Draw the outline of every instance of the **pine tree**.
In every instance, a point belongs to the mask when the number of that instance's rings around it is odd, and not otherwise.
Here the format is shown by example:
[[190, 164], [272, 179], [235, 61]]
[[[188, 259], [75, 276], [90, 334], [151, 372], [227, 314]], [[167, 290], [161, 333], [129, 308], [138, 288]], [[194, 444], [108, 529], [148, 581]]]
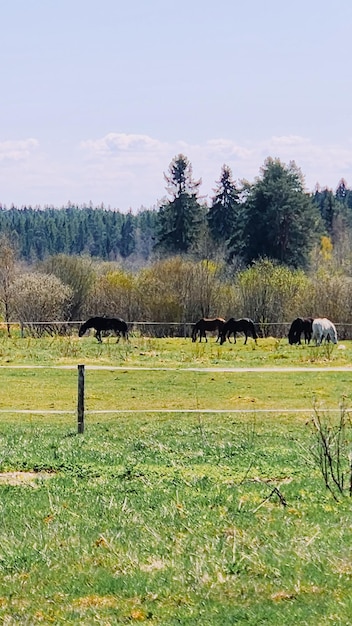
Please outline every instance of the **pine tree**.
[[208, 212], [207, 217], [210, 232], [214, 241], [218, 243], [225, 243], [230, 239], [236, 229], [236, 225], [239, 208], [239, 194], [234, 181], [233, 182], [231, 169], [227, 165], [223, 165], [220, 178], [217, 182], [217, 187], [215, 190], [215, 195], [212, 199], [212, 204]]
[[121, 230], [120, 253], [123, 258], [127, 257], [134, 252], [136, 244], [135, 239], [135, 230], [134, 219], [131, 212], [126, 215], [122, 225]]
[[245, 260], [250, 263], [253, 259], [265, 257], [277, 260], [284, 264], [295, 267], [304, 266], [307, 262], [310, 250], [321, 231], [321, 222], [319, 213], [311, 198], [304, 190], [304, 183], [302, 173], [293, 161], [287, 167], [278, 159], [268, 158], [261, 170], [261, 175], [249, 189], [247, 198], [245, 203], [246, 221], [244, 234], [245, 238]]
[[203, 210], [198, 201], [198, 190], [202, 180], [194, 181], [192, 175], [192, 167], [187, 157], [180, 154], [170, 163], [169, 170], [169, 174], [163, 174], [167, 184], [167, 191], [172, 196], [171, 200], [162, 205], [159, 211], [157, 242], [155, 248], [171, 254], [185, 253], [189, 251], [196, 240], [198, 235], [203, 217]]

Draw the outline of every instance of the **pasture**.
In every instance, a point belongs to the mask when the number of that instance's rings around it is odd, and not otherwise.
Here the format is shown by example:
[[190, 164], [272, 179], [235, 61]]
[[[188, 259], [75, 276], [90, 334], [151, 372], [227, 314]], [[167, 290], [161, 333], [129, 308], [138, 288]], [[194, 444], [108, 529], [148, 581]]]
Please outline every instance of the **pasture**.
[[[245, 347], [240, 336], [236, 344], [192, 343], [191, 339], [149, 339], [133, 336], [128, 344], [110, 337], [100, 344], [92, 337], [0, 338], [1, 411], [0, 416], [0, 621], [5, 624], [122, 624], [144, 622], [157, 625], [308, 624], [350, 624], [352, 611], [352, 530], [351, 499], [346, 495], [336, 502], [327, 491], [311, 453], [315, 443], [311, 423], [314, 402], [325, 419], [334, 420], [341, 401], [352, 408], [352, 371], [326, 371], [330, 367], [352, 364], [352, 344], [346, 341], [344, 351], [334, 346], [289, 346], [287, 340], [259, 339], [257, 345], [249, 338]], [[77, 363], [86, 364], [86, 434], [76, 435]], [[222, 368], [241, 367], [243, 372], [218, 371]], [[244, 371], [253, 367], [265, 367], [268, 371]], [[309, 371], [290, 371], [297, 366], [309, 367]], [[271, 371], [275, 367], [286, 367], [286, 372]], [[184, 410], [169, 414], [162, 409]], [[138, 370], [129, 367], [164, 368]]]

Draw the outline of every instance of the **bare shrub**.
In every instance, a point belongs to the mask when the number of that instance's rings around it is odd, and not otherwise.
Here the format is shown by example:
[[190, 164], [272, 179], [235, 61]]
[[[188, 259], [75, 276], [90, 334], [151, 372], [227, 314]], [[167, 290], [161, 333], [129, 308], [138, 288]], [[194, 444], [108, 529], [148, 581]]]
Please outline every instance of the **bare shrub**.
[[345, 407], [342, 403], [340, 410], [339, 417], [336, 423], [332, 423], [315, 407], [311, 423], [313, 428], [314, 441], [310, 451], [315, 463], [319, 468], [326, 487], [337, 502], [339, 497], [347, 493], [352, 497], [352, 437], [351, 422]]
[[23, 324], [27, 324], [33, 334], [41, 334], [45, 327], [40, 325], [39, 322], [50, 322], [67, 319], [67, 313], [69, 308], [72, 295], [72, 291], [68, 286], [63, 284], [57, 277], [49, 274], [43, 274], [34, 272], [21, 275], [13, 283], [11, 289], [11, 297], [14, 313], [16, 320]]

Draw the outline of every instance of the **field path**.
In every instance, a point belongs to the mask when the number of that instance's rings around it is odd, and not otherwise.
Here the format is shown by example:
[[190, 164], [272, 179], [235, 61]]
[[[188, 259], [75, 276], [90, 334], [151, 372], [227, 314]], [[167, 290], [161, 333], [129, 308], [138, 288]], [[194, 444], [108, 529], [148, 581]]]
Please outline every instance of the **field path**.
[[[352, 365], [340, 366], [303, 366], [273, 367], [269, 366], [253, 367], [155, 367], [133, 366], [122, 366], [96, 365], [84, 364], [86, 370], [129, 371], [171, 371], [206, 372], [210, 373], [223, 372], [236, 373], [255, 372], [259, 372], [263, 373], [268, 372], [272, 373], [299, 372], [305, 371], [310, 372], [352, 372]], [[23, 364], [21, 365], [0, 365], [0, 370], [11, 369], [55, 369], [72, 370], [77, 369], [78, 365], [39, 365]]]

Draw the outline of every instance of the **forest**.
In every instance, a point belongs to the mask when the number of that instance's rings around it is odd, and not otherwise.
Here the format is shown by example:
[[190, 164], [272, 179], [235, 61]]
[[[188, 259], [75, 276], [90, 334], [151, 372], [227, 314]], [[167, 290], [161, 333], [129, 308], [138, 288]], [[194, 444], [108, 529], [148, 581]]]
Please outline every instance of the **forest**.
[[20, 258], [28, 263], [42, 261], [49, 256], [58, 254], [83, 255], [107, 261], [128, 261], [128, 265], [143, 265], [157, 257], [187, 254], [196, 259], [221, 257], [227, 261], [247, 265], [257, 258], [267, 257], [292, 267], [307, 267], [311, 250], [323, 234], [329, 236], [334, 245], [352, 231], [352, 192], [342, 178], [335, 191], [318, 187], [310, 194], [305, 191], [303, 174], [293, 161], [286, 165], [278, 159], [267, 158], [254, 183], [243, 180], [236, 183], [229, 167], [225, 164], [221, 170], [219, 180], [214, 182], [214, 196], [206, 201], [200, 194], [201, 180], [193, 180], [192, 165], [185, 155], [180, 154], [170, 163], [168, 172], [164, 174], [167, 195], [157, 208], [142, 208], [135, 214], [98, 207], [69, 205], [61, 208], [47, 207], [0, 207], [0, 232], [6, 234], [16, 245]]
[[253, 183], [244, 180], [235, 182], [230, 167], [223, 165], [210, 202], [205, 202], [200, 193], [201, 180], [194, 180], [191, 163], [185, 155], [180, 154], [173, 159], [165, 176], [167, 195], [157, 208], [141, 210], [136, 214], [90, 206], [1, 208], [0, 213], [0, 303], [3, 322], [20, 321], [81, 320], [93, 315], [119, 316], [129, 321], [138, 320], [182, 323], [195, 321], [201, 316], [250, 317], [258, 322], [280, 323], [299, 315], [316, 317], [325, 316], [337, 322], [349, 324], [351, 320], [352, 232], [352, 191], [342, 179], [335, 191], [318, 187], [312, 195], [305, 191], [303, 175], [293, 161], [286, 165], [278, 159], [268, 158]]

